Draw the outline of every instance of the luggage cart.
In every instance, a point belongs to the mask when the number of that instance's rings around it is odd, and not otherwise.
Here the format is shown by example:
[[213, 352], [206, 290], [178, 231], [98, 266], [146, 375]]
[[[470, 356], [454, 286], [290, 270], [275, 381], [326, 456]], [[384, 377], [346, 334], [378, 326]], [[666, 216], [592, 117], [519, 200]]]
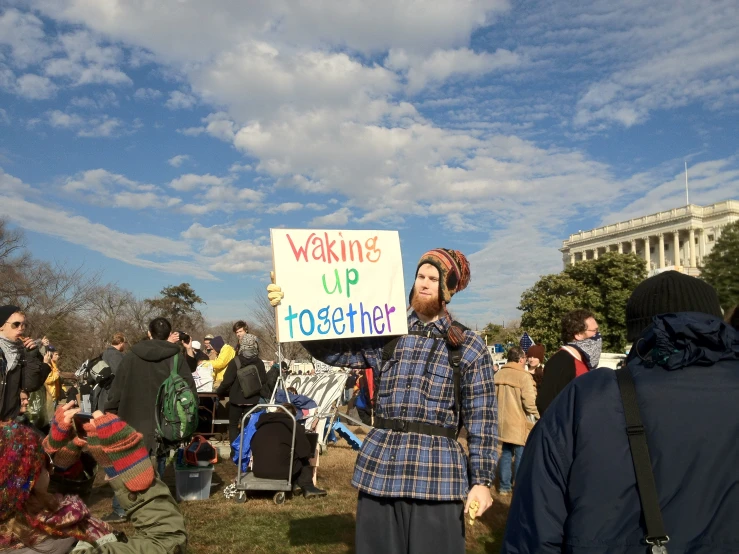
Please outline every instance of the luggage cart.
[[241, 426], [242, 437], [246, 419], [252, 414], [259, 409], [272, 408], [278, 408], [288, 414], [293, 421], [293, 429], [290, 458], [288, 475], [286, 480], [280, 479], [272, 479], [256, 478], [252, 472], [243, 473], [241, 470], [242, 465], [241, 461], [244, 447], [243, 440], [240, 442], [237, 469], [236, 492], [237, 490], [236, 503], [246, 503], [248, 491], [276, 491], [273, 497], [273, 502], [278, 505], [284, 504], [286, 497], [286, 493], [292, 492], [293, 455], [294, 457], [296, 431], [297, 423], [296, 419], [285, 407], [279, 404], [266, 403], [264, 404], [258, 404], [251, 409], [242, 417]]

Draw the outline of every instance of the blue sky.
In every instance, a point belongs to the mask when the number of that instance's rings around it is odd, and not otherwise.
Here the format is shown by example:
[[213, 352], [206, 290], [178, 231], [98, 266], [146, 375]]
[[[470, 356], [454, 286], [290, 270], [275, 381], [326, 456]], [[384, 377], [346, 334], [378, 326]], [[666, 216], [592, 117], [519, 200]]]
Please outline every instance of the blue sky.
[[81, 264], [141, 296], [154, 296], [163, 286], [188, 281], [207, 302], [204, 312], [213, 322], [247, 316], [252, 298], [263, 290], [271, 263], [270, 227], [399, 229], [408, 287], [421, 253], [437, 246], [461, 249], [471, 259], [472, 283], [450, 306], [459, 318], [472, 325], [514, 318], [520, 293], [543, 274], [561, 270], [560, 242], [574, 231], [684, 204], [683, 162], [690, 164], [691, 202], [701, 204], [739, 197], [739, 13], [734, 2], [654, 1], [530, 2], [482, 1], [269, 2], [169, 0], [6, 0], [0, 8], [0, 216], [25, 230], [30, 248], [38, 258]]

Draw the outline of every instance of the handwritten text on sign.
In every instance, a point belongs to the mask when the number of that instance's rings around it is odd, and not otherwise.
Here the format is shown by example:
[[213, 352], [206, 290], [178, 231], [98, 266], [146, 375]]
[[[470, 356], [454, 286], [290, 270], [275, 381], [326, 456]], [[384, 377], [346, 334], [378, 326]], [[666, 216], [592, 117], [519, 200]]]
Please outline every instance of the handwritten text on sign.
[[282, 288], [285, 298], [277, 308], [278, 337], [281, 342], [301, 341], [348, 337], [401, 335], [407, 333], [407, 323], [401, 255], [399, 237], [397, 231], [368, 231], [346, 230], [341, 231], [272, 229], [271, 234], [276, 281]]

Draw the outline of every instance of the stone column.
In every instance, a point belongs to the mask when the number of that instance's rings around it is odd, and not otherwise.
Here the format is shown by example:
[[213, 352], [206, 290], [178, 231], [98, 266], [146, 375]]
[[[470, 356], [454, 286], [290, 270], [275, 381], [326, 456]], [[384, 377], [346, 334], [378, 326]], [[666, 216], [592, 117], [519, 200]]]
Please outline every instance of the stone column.
[[593, 259], [596, 260], [598, 259], [598, 247], [597, 247], [593, 249]]
[[644, 255], [647, 271], [651, 271], [651, 267], [650, 244], [650, 237], [643, 237], [644, 247]]
[[623, 254], [623, 243], [620, 241], [619, 241], [617, 246], [617, 250], [619, 254]]
[[570, 252], [570, 265], [575, 265], [575, 254], [574, 252]]
[[664, 237], [663, 233], [658, 234], [659, 244], [659, 268], [665, 268], [665, 256], [664, 241]]
[[694, 268], [697, 266], [696, 262], [695, 239], [695, 232], [692, 226], [689, 230], [689, 251], [690, 267]]
[[674, 239], [673, 248], [673, 254], [674, 266], [681, 266], [680, 259], [679, 233], [679, 229], [673, 232], [673, 241]]
[[635, 254], [636, 254], [636, 241], [635, 239], [631, 239], [630, 244], [630, 249], [631, 247], [630, 253]]
[[706, 243], [705, 245], [706, 236], [705, 229], [702, 228], [698, 230], [699, 234], [699, 258], [701, 265], [706, 255]]

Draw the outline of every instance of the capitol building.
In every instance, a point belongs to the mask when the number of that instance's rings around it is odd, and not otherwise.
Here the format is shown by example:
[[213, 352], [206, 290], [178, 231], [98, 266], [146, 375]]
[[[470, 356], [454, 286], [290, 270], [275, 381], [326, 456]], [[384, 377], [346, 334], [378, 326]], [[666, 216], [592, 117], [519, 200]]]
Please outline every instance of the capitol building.
[[672, 269], [695, 276], [699, 275], [703, 260], [710, 252], [725, 226], [739, 219], [739, 200], [728, 200], [706, 206], [689, 205], [573, 234], [563, 242], [562, 252], [565, 267], [587, 259], [596, 259], [605, 252], [634, 253], [643, 258], [650, 274]]

